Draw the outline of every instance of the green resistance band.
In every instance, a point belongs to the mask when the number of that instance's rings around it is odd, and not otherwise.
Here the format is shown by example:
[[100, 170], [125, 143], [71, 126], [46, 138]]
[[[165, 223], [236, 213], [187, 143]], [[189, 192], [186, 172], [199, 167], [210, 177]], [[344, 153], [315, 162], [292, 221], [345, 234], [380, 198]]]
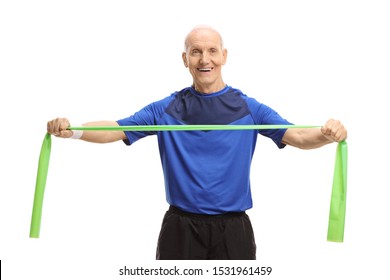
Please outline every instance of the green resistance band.
[[328, 230], [327, 240], [335, 242], [343, 242], [344, 236], [345, 215], [346, 211], [347, 180], [347, 170], [348, 152], [347, 143], [344, 141], [338, 143], [337, 147], [332, 189], [330, 211], [329, 215]]
[[42, 211], [43, 201], [48, 171], [51, 151], [51, 135], [48, 133], [46, 133], [42, 144], [39, 158], [37, 175], [36, 180], [36, 184], [32, 214], [30, 232], [30, 237], [39, 238], [41, 223]]
[[[343, 242], [344, 236], [345, 215], [346, 207], [347, 175], [347, 143], [344, 141], [338, 143], [337, 149], [332, 191], [330, 209], [328, 228], [328, 236], [326, 240], [336, 242]], [[98, 130], [113, 131], [117, 130], [126, 131], [183, 131], [206, 130], [249, 130], [272, 129], [303, 128], [315, 128], [321, 126], [295, 125], [161, 125], [157, 126], [105, 126], [83, 127], [69, 127], [68, 130]], [[43, 201], [48, 171], [51, 148], [51, 135], [47, 133], [44, 138], [40, 153], [36, 183], [31, 223], [30, 232], [30, 238], [39, 238], [40, 232], [42, 212]]]

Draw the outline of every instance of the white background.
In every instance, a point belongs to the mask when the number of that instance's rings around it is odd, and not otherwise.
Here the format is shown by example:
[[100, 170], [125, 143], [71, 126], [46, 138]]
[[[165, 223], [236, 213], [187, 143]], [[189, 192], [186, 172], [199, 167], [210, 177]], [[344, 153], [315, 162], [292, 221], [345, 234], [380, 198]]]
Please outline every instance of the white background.
[[[270, 279], [390, 279], [388, 266], [390, 255], [388, 152], [388, 108], [385, 98], [389, 96], [390, 58], [390, 11], [383, 1], [244, 1], [203, 1], [162, 1], [154, 0], [132, 1], [15, 1], [0, 1], [0, 95], [1, 133], [0, 157], [1, 165], [0, 188], [0, 255], [3, 279], [126, 279], [118, 274], [120, 268], [141, 266], [153, 268], [173, 266], [211, 269], [216, 265], [272, 266], [273, 270]], [[228, 50], [228, 61], [223, 71], [225, 82], [275, 109], [284, 117], [297, 124], [321, 125], [330, 117], [340, 119], [348, 129], [349, 167], [347, 212], [344, 244], [326, 242], [327, 224], [336, 144], [310, 151], [302, 151], [289, 147], [279, 151], [269, 139], [259, 138], [252, 168], [253, 209], [248, 211], [253, 223], [258, 247], [258, 260], [254, 262], [159, 262], [154, 260], [157, 239], [163, 215], [168, 206], [165, 199], [162, 175], [155, 136], [142, 140], [130, 147], [118, 143], [103, 145], [53, 138], [51, 161], [46, 189], [40, 239], [28, 238], [39, 152], [48, 120], [58, 117], [67, 117], [74, 123], [98, 120], [116, 120], [130, 115], [145, 105], [191, 84], [191, 77], [181, 62], [184, 36], [196, 24], [209, 24], [220, 30]], [[147, 279], [168, 279], [160, 276]]]

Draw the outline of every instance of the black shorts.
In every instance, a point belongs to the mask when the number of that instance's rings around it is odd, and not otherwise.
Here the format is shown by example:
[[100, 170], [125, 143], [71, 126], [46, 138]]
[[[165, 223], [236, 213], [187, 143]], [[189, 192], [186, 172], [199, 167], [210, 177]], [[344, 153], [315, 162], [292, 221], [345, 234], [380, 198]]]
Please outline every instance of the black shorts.
[[244, 212], [221, 214], [223, 215], [203, 215], [184, 212], [175, 207], [170, 206], [164, 217], [158, 241], [156, 260], [256, 260], [256, 246], [252, 226], [248, 215]]

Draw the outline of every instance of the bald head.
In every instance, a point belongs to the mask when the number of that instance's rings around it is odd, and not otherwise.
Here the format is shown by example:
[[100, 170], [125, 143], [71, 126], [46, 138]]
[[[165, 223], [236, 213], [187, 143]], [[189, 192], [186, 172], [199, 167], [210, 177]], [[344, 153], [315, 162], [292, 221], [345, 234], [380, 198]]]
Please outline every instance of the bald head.
[[219, 38], [221, 49], [223, 49], [223, 41], [222, 37], [218, 31], [212, 27], [207, 25], [199, 25], [195, 27], [188, 33], [188, 34], [185, 39], [184, 46], [185, 49], [183, 50], [187, 51], [190, 44], [191, 39], [194, 35], [204, 33], [213, 33]]
[[216, 30], [209, 26], [197, 26], [188, 34], [185, 40], [185, 50], [182, 54], [183, 62], [186, 68], [188, 68], [193, 78], [193, 87], [199, 92], [206, 94], [216, 92], [222, 89], [227, 85], [223, 82], [221, 70], [226, 61], [227, 55], [227, 50], [223, 48], [222, 36]]

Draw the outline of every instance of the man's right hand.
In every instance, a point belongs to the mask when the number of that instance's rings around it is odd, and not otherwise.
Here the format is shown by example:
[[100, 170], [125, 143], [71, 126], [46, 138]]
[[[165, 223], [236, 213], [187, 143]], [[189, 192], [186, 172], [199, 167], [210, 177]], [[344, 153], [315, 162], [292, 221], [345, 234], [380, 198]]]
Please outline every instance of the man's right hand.
[[48, 133], [57, 137], [66, 138], [70, 138], [73, 134], [74, 133], [70, 130], [67, 130], [68, 127], [70, 127], [70, 123], [68, 119], [64, 118], [57, 118], [53, 120], [52, 120], [47, 123], [47, 131]]

